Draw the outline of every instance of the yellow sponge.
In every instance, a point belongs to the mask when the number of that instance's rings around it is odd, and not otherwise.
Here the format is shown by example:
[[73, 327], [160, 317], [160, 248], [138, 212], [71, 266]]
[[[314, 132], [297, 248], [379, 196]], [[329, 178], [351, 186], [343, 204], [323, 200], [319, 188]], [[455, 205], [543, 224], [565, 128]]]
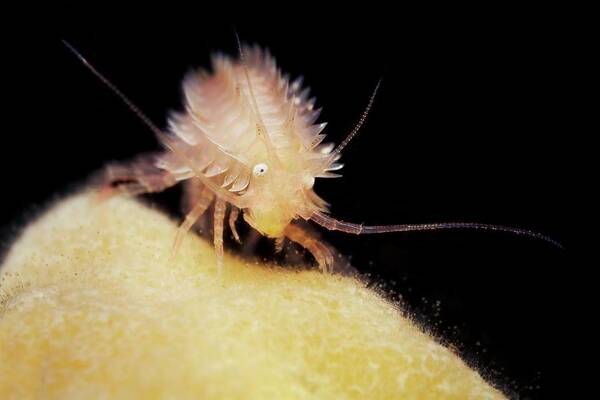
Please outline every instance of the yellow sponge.
[[223, 273], [218, 275], [212, 245], [191, 234], [185, 239], [176, 261], [170, 263], [168, 259], [177, 224], [166, 216], [131, 199], [115, 198], [98, 205], [88, 192], [64, 200], [29, 226], [10, 250], [1, 269], [0, 304], [0, 399], [52, 398], [57, 399], [127, 398], [218, 399], [495, 399], [505, 398], [455, 355], [420, 330], [393, 305], [355, 279], [249, 263], [233, 257], [226, 257]]

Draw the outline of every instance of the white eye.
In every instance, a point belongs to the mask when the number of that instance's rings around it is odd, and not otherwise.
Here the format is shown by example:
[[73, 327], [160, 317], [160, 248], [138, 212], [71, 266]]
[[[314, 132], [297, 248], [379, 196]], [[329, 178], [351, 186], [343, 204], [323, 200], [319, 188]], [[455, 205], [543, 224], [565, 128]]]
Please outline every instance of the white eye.
[[257, 177], [263, 176], [268, 170], [268, 166], [264, 163], [258, 163], [260, 164], [256, 164], [253, 168], [253, 175]]

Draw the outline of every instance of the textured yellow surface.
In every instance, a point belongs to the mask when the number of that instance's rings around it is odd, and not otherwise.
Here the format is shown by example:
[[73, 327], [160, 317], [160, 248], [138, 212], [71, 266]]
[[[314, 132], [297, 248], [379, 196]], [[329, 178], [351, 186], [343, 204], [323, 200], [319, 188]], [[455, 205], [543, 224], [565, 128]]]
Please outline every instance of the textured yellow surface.
[[90, 195], [82, 194], [62, 201], [27, 228], [8, 254], [2, 269], [0, 317], [0, 399], [67, 398], [322, 399], [436, 399], [505, 398], [458, 358], [411, 323], [394, 306], [356, 280], [307, 271], [302, 272], [246, 263], [234, 258], [226, 258], [222, 276], [218, 277], [212, 246], [191, 234], [185, 239], [176, 263], [169, 265], [168, 256], [177, 225], [163, 214], [132, 200], [115, 198], [99, 206], [92, 203]]

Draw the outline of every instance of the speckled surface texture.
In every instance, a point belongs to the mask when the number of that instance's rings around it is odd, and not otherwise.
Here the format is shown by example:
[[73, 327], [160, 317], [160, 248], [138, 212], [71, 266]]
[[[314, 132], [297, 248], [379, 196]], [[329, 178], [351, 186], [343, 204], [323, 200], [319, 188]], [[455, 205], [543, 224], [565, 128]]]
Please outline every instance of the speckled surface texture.
[[322, 274], [317, 271], [298, 271], [248, 263], [226, 256], [223, 274], [218, 275], [212, 245], [191, 234], [186, 238], [175, 262], [167, 262], [178, 223], [134, 200], [115, 198], [98, 205], [85, 193], [65, 199], [31, 224], [11, 248], [1, 269], [0, 342], [0, 399], [67, 398], [296, 399], [495, 399], [505, 398], [455, 355], [420, 330], [393, 305], [355, 279]]

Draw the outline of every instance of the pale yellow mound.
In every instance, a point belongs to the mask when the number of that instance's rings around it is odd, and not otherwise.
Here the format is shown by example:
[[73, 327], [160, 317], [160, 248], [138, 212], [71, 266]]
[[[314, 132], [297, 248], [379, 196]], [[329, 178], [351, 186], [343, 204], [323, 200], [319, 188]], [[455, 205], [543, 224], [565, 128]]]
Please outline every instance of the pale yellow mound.
[[88, 194], [66, 199], [29, 227], [8, 254], [2, 270], [0, 317], [0, 399], [56, 398], [61, 399], [117, 398], [264, 399], [432, 399], [505, 398], [450, 351], [441, 346], [407, 320], [389, 303], [357, 281], [309, 271], [297, 272], [250, 264], [227, 257], [222, 277], [217, 274], [212, 246], [191, 234], [184, 243], [175, 265], [167, 263], [177, 223], [133, 200], [115, 199], [96, 206]]

